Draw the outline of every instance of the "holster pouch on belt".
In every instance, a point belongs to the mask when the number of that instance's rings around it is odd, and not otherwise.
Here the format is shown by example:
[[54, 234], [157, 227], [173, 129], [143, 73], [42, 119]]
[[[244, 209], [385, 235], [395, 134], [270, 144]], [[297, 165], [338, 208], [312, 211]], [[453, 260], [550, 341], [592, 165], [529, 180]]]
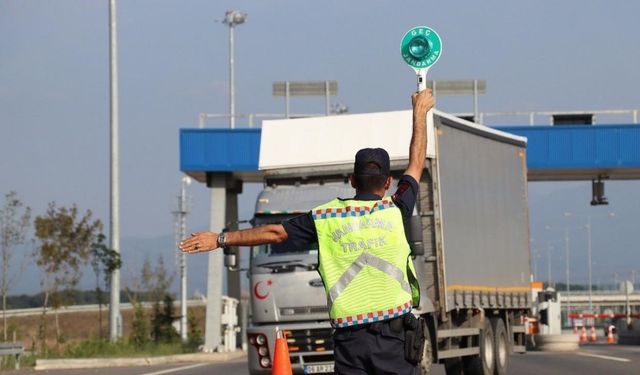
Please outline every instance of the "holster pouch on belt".
[[416, 317], [411, 313], [404, 314], [405, 340], [405, 359], [409, 362], [415, 365], [419, 364], [422, 360], [426, 338], [425, 334], [426, 330], [426, 325], [424, 319], [420, 317]]

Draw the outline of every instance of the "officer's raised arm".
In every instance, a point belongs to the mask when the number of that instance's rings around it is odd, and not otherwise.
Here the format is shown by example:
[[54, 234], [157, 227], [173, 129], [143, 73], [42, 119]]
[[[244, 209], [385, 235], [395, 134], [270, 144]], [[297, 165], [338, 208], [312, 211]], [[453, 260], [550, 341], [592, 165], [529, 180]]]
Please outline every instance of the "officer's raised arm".
[[428, 111], [434, 107], [434, 100], [431, 89], [427, 89], [412, 95], [413, 117], [413, 125], [412, 136], [409, 151], [409, 164], [404, 174], [412, 176], [415, 180], [419, 182], [423, 172], [426, 155], [427, 136], [426, 133], [426, 116]]

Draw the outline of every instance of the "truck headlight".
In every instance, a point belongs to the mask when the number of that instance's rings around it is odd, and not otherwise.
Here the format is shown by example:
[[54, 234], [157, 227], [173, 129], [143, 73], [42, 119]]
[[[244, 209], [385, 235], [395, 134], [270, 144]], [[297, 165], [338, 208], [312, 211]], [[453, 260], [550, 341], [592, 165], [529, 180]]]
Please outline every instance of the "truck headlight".
[[265, 368], [269, 367], [271, 363], [270, 364], [270, 359], [267, 357], [262, 357], [260, 360], [260, 365], [264, 368]]
[[264, 345], [266, 342], [266, 337], [263, 335], [257, 335], [256, 338], [256, 343], [259, 345]]

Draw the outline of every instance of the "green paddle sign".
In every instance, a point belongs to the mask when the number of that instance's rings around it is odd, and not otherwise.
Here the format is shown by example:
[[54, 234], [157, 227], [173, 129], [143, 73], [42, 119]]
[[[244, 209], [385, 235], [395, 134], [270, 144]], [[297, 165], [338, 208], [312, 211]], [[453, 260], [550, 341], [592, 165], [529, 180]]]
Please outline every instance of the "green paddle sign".
[[416, 70], [426, 69], [433, 65], [439, 58], [441, 54], [442, 44], [440, 37], [434, 30], [426, 26], [419, 26], [411, 29], [404, 35], [401, 44], [401, 53], [404, 60], [407, 64]]

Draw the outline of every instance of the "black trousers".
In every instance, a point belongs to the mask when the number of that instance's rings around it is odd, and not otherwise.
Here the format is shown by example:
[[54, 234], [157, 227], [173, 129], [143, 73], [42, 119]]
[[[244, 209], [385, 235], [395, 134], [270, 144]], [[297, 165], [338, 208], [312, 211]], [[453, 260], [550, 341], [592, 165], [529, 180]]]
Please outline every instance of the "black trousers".
[[417, 367], [405, 360], [404, 348], [405, 334], [402, 324], [402, 318], [397, 318], [392, 321], [386, 321], [349, 328], [337, 328], [333, 337], [334, 343], [335, 373], [339, 375], [381, 375], [385, 374], [414, 375]]

